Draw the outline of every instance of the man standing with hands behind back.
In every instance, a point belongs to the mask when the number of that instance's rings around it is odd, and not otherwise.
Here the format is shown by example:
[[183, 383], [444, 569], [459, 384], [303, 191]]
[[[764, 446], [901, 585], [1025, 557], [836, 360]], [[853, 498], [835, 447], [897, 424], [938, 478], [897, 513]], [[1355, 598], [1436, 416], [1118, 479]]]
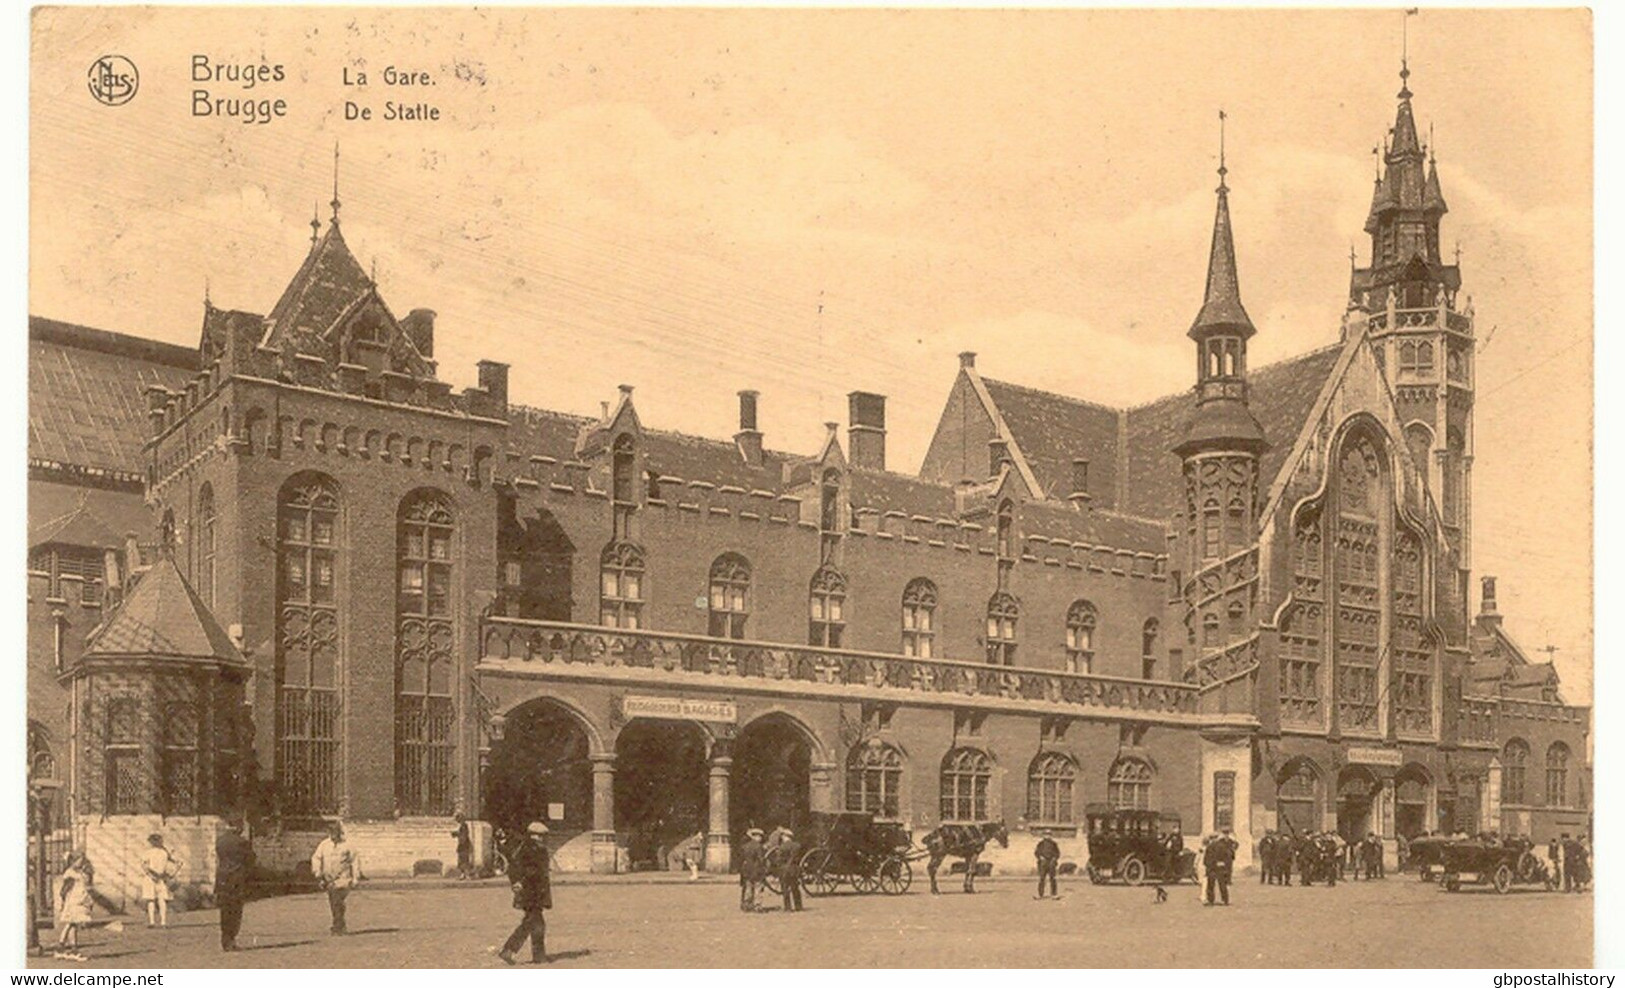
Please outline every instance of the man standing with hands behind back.
[[1045, 833], [1034, 847], [1038, 873], [1038, 891], [1037, 898], [1041, 899], [1045, 897], [1046, 878], [1050, 896], [1058, 898], [1057, 876], [1060, 853], [1059, 847], [1050, 835]]

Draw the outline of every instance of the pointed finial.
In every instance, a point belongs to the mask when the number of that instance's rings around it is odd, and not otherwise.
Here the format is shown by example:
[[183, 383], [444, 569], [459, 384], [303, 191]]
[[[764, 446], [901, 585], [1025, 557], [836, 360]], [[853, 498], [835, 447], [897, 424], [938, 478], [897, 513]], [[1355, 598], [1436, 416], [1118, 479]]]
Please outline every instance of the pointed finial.
[[1218, 110], [1219, 126], [1219, 162], [1218, 173], [1220, 181], [1217, 191], [1221, 194], [1225, 194], [1227, 190], [1226, 178], [1227, 172], [1225, 152], [1225, 122], [1228, 117], [1222, 108]]
[[1436, 158], [1434, 128], [1434, 123], [1430, 120], [1429, 126], [1428, 151], [1430, 164], [1436, 164]]
[[1455, 245], [1454, 252], [1456, 266], [1459, 267], [1461, 262], [1462, 252], [1459, 240]]
[[370, 271], [369, 278], [376, 287], [377, 281], [377, 264], [376, 255], [372, 256], [370, 264]]
[[313, 200], [313, 215], [310, 224], [312, 230], [311, 239], [313, 249], [317, 243], [319, 236], [320, 225], [319, 216], [319, 203]]
[[339, 218], [340, 201], [339, 196], [339, 144], [335, 140], [333, 164], [333, 197], [330, 203], [332, 210], [332, 222], [337, 225]]
[[1401, 100], [1407, 100], [1411, 98], [1412, 94], [1408, 87], [1408, 80], [1410, 73], [1408, 66], [1408, 22], [1410, 17], [1419, 14], [1419, 8], [1414, 7], [1405, 9], [1402, 21], [1402, 66], [1400, 74], [1402, 86], [1398, 96]]
[[1356, 248], [1351, 240], [1349, 247], [1349, 251], [1348, 255], [1352, 271], [1356, 268]]

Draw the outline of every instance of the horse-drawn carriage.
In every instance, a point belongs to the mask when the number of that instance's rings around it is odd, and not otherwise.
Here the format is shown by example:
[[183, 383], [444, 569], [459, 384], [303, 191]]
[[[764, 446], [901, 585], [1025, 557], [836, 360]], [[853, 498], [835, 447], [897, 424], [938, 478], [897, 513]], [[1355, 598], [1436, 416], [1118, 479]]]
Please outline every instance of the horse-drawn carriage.
[[[835, 892], [843, 883], [864, 894], [879, 892], [896, 896], [907, 891], [912, 881], [910, 858], [919, 856], [912, 846], [911, 834], [900, 823], [875, 821], [870, 813], [813, 813], [809, 838], [810, 848], [803, 853], [800, 870], [802, 887], [810, 895], [826, 895]], [[770, 851], [769, 886], [776, 891], [778, 869], [774, 867]]]
[[1491, 885], [1498, 894], [1508, 894], [1515, 884], [1540, 885], [1548, 889], [1555, 888], [1555, 882], [1544, 861], [1533, 853], [1533, 843], [1523, 837], [1500, 840], [1491, 838], [1448, 842], [1442, 848], [1442, 883], [1445, 891], [1457, 893], [1464, 884]]
[[1118, 808], [1103, 804], [1090, 804], [1085, 810], [1089, 856], [1087, 875], [1094, 885], [1118, 879], [1129, 885], [1139, 885], [1147, 881], [1164, 882], [1196, 881], [1195, 853], [1184, 847], [1181, 818], [1175, 813], [1150, 810]]

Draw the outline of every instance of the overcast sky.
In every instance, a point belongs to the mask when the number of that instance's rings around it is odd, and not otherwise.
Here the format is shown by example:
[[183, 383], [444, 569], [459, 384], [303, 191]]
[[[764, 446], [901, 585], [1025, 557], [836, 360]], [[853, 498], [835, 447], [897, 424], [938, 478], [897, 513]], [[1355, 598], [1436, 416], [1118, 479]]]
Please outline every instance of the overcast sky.
[[[511, 361], [515, 401], [586, 414], [629, 382], [645, 424], [724, 438], [735, 430], [735, 390], [757, 388], [769, 446], [810, 453], [855, 388], [887, 393], [892, 467], [916, 468], [965, 348], [986, 375], [1111, 404], [1135, 404], [1190, 386], [1186, 329], [1199, 306], [1211, 223], [1219, 107], [1229, 114], [1228, 165], [1243, 297], [1257, 325], [1253, 366], [1336, 341], [1353, 245], [1365, 261], [1374, 149], [1394, 119], [1401, 21], [1398, 12], [884, 12], [164, 10], [43, 8], [34, 14], [31, 312], [193, 346], [207, 280], [215, 305], [266, 312], [308, 249], [313, 203], [327, 220], [334, 139], [340, 140], [344, 234], [395, 310], [435, 308], [441, 376], [468, 385], [479, 357]], [[1496, 573], [1509, 629], [1530, 649], [1551, 644], [1571, 700], [1591, 695], [1591, 28], [1585, 12], [1428, 11], [1410, 21], [1411, 82], [1420, 127], [1436, 132], [1448, 252], [1459, 242], [1480, 340], [1474, 476], [1475, 574]], [[192, 116], [192, 55], [220, 63], [284, 64], [282, 84], [211, 84], [212, 96], [286, 99], [288, 115], [265, 126]], [[125, 54], [141, 71], [138, 95], [118, 108], [88, 98], [86, 68], [103, 53]], [[385, 99], [437, 104], [438, 123], [382, 123]], [[434, 87], [385, 91], [384, 66], [431, 72]], [[373, 122], [343, 122], [345, 99], [372, 106]], [[373, 79], [366, 89], [343, 86], [344, 67]]]

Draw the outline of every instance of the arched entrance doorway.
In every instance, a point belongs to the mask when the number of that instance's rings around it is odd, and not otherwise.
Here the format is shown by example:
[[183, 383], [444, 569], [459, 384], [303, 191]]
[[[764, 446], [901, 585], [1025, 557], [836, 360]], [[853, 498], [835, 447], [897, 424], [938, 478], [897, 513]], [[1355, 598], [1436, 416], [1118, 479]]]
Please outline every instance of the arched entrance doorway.
[[1429, 826], [1428, 801], [1431, 779], [1425, 769], [1415, 764], [1408, 764], [1395, 776], [1395, 829], [1397, 834], [1409, 840], [1423, 833]]
[[1379, 788], [1376, 779], [1368, 769], [1358, 766], [1349, 766], [1338, 774], [1337, 804], [1338, 831], [1345, 841], [1352, 843], [1364, 838], [1373, 828], [1373, 808]]
[[806, 731], [786, 715], [770, 714], [753, 721], [744, 728], [734, 745], [730, 828], [736, 846], [750, 826], [768, 831], [784, 825], [799, 833], [805, 832], [810, 819], [810, 777], [813, 749]]
[[1453, 833], [1459, 832], [1474, 836], [1482, 829], [1480, 821], [1484, 780], [1481, 776], [1470, 775], [1459, 777], [1457, 785], [1457, 796], [1451, 817], [1446, 820], [1442, 807], [1440, 832]]
[[531, 821], [544, 820], [559, 841], [592, 829], [592, 791], [591, 744], [587, 731], [576, 715], [560, 704], [542, 698], [521, 705], [506, 717], [502, 739], [493, 746], [485, 779], [482, 816], [495, 826], [519, 832]]
[[1316, 833], [1323, 829], [1322, 786], [1320, 773], [1313, 762], [1306, 758], [1298, 758], [1288, 763], [1280, 773], [1277, 791], [1278, 831], [1294, 836]]
[[661, 870], [681, 867], [680, 856], [686, 848], [693, 855], [702, 853], [708, 813], [708, 736], [700, 726], [690, 722], [635, 719], [624, 726], [617, 737], [614, 794], [616, 832], [625, 844], [630, 870]]

